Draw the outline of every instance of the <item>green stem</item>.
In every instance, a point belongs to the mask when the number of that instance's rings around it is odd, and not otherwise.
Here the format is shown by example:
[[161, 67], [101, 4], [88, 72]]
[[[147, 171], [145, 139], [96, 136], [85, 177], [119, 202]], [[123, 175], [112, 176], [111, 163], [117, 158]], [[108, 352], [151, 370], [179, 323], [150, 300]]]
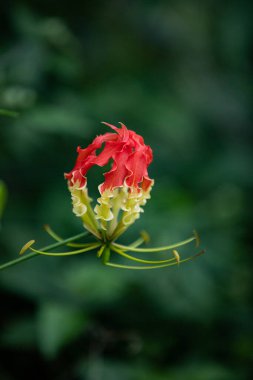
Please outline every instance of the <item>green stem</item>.
[[137, 240], [130, 244], [130, 247], [136, 248], [138, 247], [145, 242], [143, 238], [141, 237], [137, 239]]
[[[49, 225], [44, 225], [44, 228], [47, 233], [55, 240], [58, 242], [62, 241], [64, 239], [61, 237], [56, 233], [55, 233]], [[89, 246], [89, 243], [82, 243], [84, 244], [76, 243], [68, 243], [65, 245], [72, 247], [76, 247], [76, 248]], [[87, 230], [87, 235], [90, 234], [92, 234], [88, 231]]]
[[[173, 263], [158, 265], [160, 264], [155, 265], [145, 266], [132, 266], [120, 264], [110, 263], [112, 262], [106, 262], [105, 265], [117, 268], [127, 269], [142, 270], [152, 269], [168, 267], [177, 265], [177, 263]], [[204, 251], [202, 251], [197, 254], [180, 261], [180, 264], [194, 259], [204, 253]]]
[[62, 252], [48, 252], [37, 250], [31, 247], [30, 246], [30, 250], [39, 254], [42, 255], [59, 257], [60, 256], [69, 256], [84, 253], [95, 249], [101, 246], [101, 243], [90, 243], [88, 247], [72, 251]]
[[[45, 252], [56, 248], [66, 244], [67, 243], [77, 240], [87, 235], [89, 233], [86, 231], [84, 232], [79, 234], [61, 241], [47, 246], [42, 248], [41, 251], [45, 251]], [[0, 270], [2, 270], [15, 265], [39, 255], [38, 253], [32, 252], [34, 253], [29, 253], [24, 255], [24, 256], [18, 258], [10, 261], [0, 266]]]
[[192, 237], [190, 238], [185, 240], [168, 246], [159, 247], [151, 248], [137, 248], [130, 246], [126, 246], [116, 243], [113, 242], [112, 245], [113, 246], [120, 249], [121, 250], [125, 251], [140, 252], [160, 252], [173, 249], [187, 244], [197, 239], [195, 238], [197, 237]]
[[110, 259], [110, 247], [108, 246], [106, 246], [103, 252], [102, 259], [102, 263], [106, 265]]
[[170, 262], [176, 262], [175, 258], [173, 258], [165, 260], [150, 260], [140, 259], [133, 256], [129, 255], [124, 252], [120, 250], [115, 247], [112, 246], [112, 250], [119, 254], [120, 255], [130, 260], [145, 264], [162, 264]]
[[105, 248], [106, 248], [106, 245], [102, 245], [100, 249], [99, 249], [97, 253], [97, 257], [100, 258], [101, 257], [103, 253]]

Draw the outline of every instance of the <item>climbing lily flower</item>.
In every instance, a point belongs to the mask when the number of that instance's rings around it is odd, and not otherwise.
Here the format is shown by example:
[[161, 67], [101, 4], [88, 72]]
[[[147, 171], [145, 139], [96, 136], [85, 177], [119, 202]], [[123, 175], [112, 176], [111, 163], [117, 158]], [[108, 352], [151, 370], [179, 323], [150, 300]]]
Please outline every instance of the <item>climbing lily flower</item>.
[[[153, 158], [152, 151], [150, 146], [145, 145], [143, 138], [132, 130], [128, 130], [126, 126], [121, 123], [121, 129], [107, 123], [103, 123], [114, 131], [97, 136], [87, 148], [77, 148], [78, 156], [74, 168], [64, 176], [68, 181], [68, 187], [71, 193], [73, 206], [73, 213], [82, 219], [85, 228], [99, 238], [103, 236], [109, 240], [114, 240], [120, 236], [140, 215], [146, 202], [150, 197], [150, 192], [154, 181], [150, 179], [147, 170]], [[104, 173], [104, 181], [98, 186], [100, 195], [93, 210], [91, 204], [91, 199], [88, 194], [88, 187], [87, 174], [90, 168], [96, 165], [102, 167], [106, 166], [111, 161], [111, 168], [108, 172]]]
[[[196, 232], [187, 239], [170, 245], [152, 248], [146, 248], [140, 247], [143, 243], [147, 243], [149, 239], [148, 234], [143, 232], [139, 238], [129, 245], [123, 245], [116, 242], [120, 235], [139, 218], [144, 206], [149, 198], [154, 181], [148, 174], [148, 168], [153, 158], [151, 147], [145, 144], [143, 138], [122, 124], [120, 128], [104, 122], [106, 126], [110, 127], [112, 131], [96, 137], [89, 146], [85, 148], [77, 147], [78, 156], [74, 167], [70, 172], [65, 174], [72, 200], [74, 214], [81, 219], [86, 231], [67, 239], [63, 239], [48, 226], [45, 226], [46, 231], [57, 242], [40, 250], [33, 248], [35, 240], [31, 240], [20, 250], [22, 256], [27, 250], [31, 251], [30, 255], [26, 255], [21, 258], [0, 266], [0, 270], [36, 255], [61, 256], [69, 256], [97, 250], [97, 257], [101, 257], [104, 264], [111, 267], [130, 269], [149, 269], [173, 266], [191, 260], [204, 252], [203, 250], [182, 260], [177, 249], [195, 241], [197, 248], [199, 244], [199, 238]], [[99, 196], [94, 207], [88, 193], [89, 184], [87, 178], [88, 171], [95, 165], [103, 167], [109, 164], [110, 170], [104, 173], [104, 178], [99, 186]], [[170, 253], [169, 259], [153, 260], [136, 257], [130, 254], [157, 253], [166, 251]], [[125, 259], [138, 262], [138, 265], [126, 265], [110, 261], [111, 253], [119, 255]], [[89, 234], [95, 236], [96, 240], [84, 243], [76, 243], [75, 241]], [[76, 248], [65, 252], [48, 252], [63, 245]]]

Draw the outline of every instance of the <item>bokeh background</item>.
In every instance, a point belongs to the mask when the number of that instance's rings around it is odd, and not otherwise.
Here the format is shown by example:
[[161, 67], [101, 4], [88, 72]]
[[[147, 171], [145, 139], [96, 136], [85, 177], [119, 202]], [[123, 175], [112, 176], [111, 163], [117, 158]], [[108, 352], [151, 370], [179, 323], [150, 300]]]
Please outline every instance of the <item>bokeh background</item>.
[[[142, 217], [120, 241], [130, 243], [143, 228], [151, 234], [151, 245], [167, 244], [189, 237], [194, 227], [198, 230], [207, 253], [195, 261], [176, 268], [136, 272], [104, 268], [95, 256], [90, 254], [68, 258], [36, 258], [0, 273], [1, 299], [0, 380], [41, 379], [68, 380], [186, 380], [249, 380], [253, 366], [252, 271], [251, 229], [252, 165], [250, 110], [252, 91], [251, 61], [252, 1], [179, 0], [171, 1], [133, 1], [115, 0], [102, 2], [34, 0], [6, 0], [0, 6], [0, 108], [20, 112], [17, 118], [0, 117], [0, 167], [1, 263], [16, 258], [21, 246], [34, 237], [39, 247], [52, 242], [43, 230], [43, 224], [48, 223], [64, 237], [79, 233], [83, 227], [73, 214], [63, 173], [72, 169], [76, 156], [76, 145], [85, 147], [96, 135], [107, 131], [100, 121], [115, 123], [121, 121], [143, 136], [154, 152], [154, 161], [149, 171], [156, 183]], [[94, 169], [89, 178], [92, 197], [97, 197], [97, 185], [103, 181]], [[195, 249], [190, 245], [184, 254], [189, 254]]]

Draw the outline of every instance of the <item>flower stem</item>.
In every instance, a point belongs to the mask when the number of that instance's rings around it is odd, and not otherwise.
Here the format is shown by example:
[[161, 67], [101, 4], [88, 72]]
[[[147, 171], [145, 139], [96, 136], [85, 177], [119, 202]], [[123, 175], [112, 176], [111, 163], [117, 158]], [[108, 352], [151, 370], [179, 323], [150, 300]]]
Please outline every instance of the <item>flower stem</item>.
[[[63, 240], [59, 242], [52, 244], [42, 248], [41, 251], [47, 252], [48, 251], [64, 245], [68, 243], [79, 239], [87, 235], [89, 233], [86, 231], [84, 232], [79, 234]], [[5, 264], [0, 265], [0, 270], [2, 270], [20, 263], [24, 261], [28, 260], [36, 256], [40, 256], [38, 253], [34, 252], [26, 254], [23, 256], [18, 258], [5, 263]]]
[[110, 259], [110, 255], [111, 251], [110, 250], [110, 246], [106, 246], [103, 252], [102, 259], [102, 263], [106, 265], [109, 261]]

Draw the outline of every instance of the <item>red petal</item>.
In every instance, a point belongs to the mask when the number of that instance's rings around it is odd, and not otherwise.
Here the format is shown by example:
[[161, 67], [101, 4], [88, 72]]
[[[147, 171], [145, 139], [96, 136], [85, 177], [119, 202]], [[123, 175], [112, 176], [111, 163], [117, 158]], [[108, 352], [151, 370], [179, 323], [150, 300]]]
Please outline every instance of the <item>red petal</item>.
[[128, 186], [131, 186], [138, 187], [138, 184], [142, 182], [144, 174], [146, 173], [146, 160], [145, 155], [142, 151], [139, 151], [132, 153], [128, 159], [126, 166], [129, 171], [131, 174], [127, 177], [126, 182]]
[[128, 159], [130, 152], [130, 148], [126, 146], [125, 146], [123, 150], [122, 151], [117, 153], [114, 157], [114, 163], [112, 169], [108, 172], [104, 174], [105, 178], [105, 182], [103, 184], [100, 191], [104, 191], [106, 189], [112, 189], [119, 186], [123, 186], [124, 184], [125, 179], [129, 174], [130, 173], [126, 167], [126, 163]]
[[[129, 129], [121, 122], [121, 129], [115, 126], [104, 122], [102, 123], [113, 129], [117, 133], [107, 133], [97, 136], [87, 148], [83, 149], [79, 147], [77, 148], [78, 156], [73, 170], [65, 174], [65, 178], [69, 180], [70, 184], [73, 185], [78, 182], [80, 187], [86, 185], [86, 176], [87, 172], [93, 165], [104, 166], [112, 159], [113, 163], [112, 169], [108, 172], [104, 174], [105, 180], [101, 187], [101, 191], [110, 188], [121, 186], [126, 182], [128, 186], [133, 186], [139, 189], [141, 187], [146, 190], [151, 184], [152, 180], [148, 177], [147, 168], [153, 159], [151, 147], [145, 145], [142, 137]], [[103, 150], [96, 156], [96, 151], [101, 148], [103, 143], [105, 143]]]

